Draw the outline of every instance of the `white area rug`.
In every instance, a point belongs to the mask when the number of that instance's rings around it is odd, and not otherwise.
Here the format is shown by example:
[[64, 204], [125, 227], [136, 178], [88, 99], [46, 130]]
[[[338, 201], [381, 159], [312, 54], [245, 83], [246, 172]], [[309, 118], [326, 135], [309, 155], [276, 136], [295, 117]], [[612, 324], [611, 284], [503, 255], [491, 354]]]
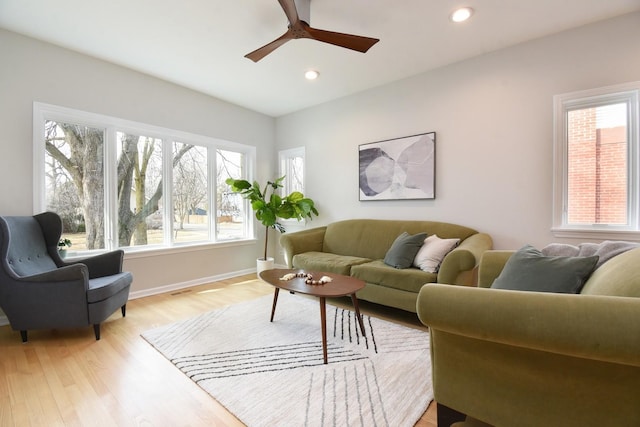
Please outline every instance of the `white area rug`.
[[328, 365], [323, 365], [319, 304], [316, 299], [280, 292], [274, 323], [269, 322], [272, 296], [267, 296], [206, 313], [193, 318], [145, 332], [142, 336], [177, 367], [248, 426], [413, 426], [425, 411], [433, 398], [428, 333], [364, 315], [366, 338], [361, 335], [354, 312], [327, 304]]

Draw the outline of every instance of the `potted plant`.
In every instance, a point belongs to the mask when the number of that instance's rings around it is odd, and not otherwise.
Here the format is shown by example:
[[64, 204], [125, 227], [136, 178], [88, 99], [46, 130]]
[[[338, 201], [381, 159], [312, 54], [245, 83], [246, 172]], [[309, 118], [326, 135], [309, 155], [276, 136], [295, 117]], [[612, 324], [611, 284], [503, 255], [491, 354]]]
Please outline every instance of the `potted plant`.
[[67, 253], [67, 249], [71, 247], [72, 246], [72, 242], [67, 238], [61, 238], [58, 243], [58, 250], [60, 254], [61, 258], [65, 258]]
[[[277, 219], [292, 219], [301, 220], [305, 218], [312, 219], [312, 215], [319, 215], [312, 200], [305, 197], [301, 192], [295, 191], [284, 197], [278, 195], [278, 189], [283, 187], [282, 182], [286, 176], [282, 176], [274, 181], [268, 181], [263, 190], [255, 180], [252, 184], [245, 180], [227, 179], [226, 182], [234, 193], [239, 193], [245, 199], [249, 200], [257, 218], [265, 227], [265, 233], [264, 256], [258, 260], [258, 272], [273, 267], [273, 258], [268, 258], [268, 241], [269, 229], [273, 228], [283, 233], [286, 229]], [[267, 265], [261, 265], [260, 261], [264, 261]]]

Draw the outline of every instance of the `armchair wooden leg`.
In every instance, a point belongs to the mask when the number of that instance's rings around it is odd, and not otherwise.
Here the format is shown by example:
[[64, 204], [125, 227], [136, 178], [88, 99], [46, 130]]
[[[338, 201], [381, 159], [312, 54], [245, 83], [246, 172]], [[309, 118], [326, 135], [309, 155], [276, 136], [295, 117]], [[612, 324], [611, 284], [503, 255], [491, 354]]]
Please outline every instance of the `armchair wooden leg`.
[[100, 340], [100, 324], [94, 324], [94, 331], [96, 339], [96, 340]]
[[26, 343], [28, 339], [27, 336], [27, 330], [22, 330], [20, 331], [22, 342], [25, 343]]
[[125, 317], [126, 315], [126, 304], [122, 306], [121, 309], [122, 317]]

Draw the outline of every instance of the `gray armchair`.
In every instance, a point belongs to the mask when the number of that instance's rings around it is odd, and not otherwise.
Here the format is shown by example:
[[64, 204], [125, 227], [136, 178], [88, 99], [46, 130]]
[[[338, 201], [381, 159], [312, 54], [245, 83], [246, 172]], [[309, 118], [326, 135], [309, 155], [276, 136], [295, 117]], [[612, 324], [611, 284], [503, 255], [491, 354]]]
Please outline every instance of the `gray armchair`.
[[33, 216], [20, 216], [0, 217], [0, 307], [6, 315], [12, 328], [20, 331], [23, 343], [27, 341], [27, 330], [39, 329], [73, 328], [93, 325], [96, 339], [100, 340], [100, 324], [119, 308], [124, 318], [132, 279], [131, 272], [122, 272], [123, 250], [118, 250], [66, 263], [60, 256], [57, 247], [62, 231], [62, 221], [56, 213], [47, 212]]

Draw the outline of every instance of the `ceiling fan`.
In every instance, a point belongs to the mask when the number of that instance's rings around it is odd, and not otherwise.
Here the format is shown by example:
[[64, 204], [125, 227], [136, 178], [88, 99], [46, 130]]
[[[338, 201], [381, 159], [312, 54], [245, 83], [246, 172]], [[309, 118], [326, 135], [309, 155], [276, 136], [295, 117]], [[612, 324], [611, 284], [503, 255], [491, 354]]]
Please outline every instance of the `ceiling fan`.
[[278, 0], [289, 22], [288, 29], [284, 34], [275, 40], [244, 56], [255, 62], [257, 62], [285, 43], [294, 39], [307, 38], [346, 48], [364, 53], [380, 39], [328, 31], [314, 28], [309, 25], [310, 19], [310, 0]]

